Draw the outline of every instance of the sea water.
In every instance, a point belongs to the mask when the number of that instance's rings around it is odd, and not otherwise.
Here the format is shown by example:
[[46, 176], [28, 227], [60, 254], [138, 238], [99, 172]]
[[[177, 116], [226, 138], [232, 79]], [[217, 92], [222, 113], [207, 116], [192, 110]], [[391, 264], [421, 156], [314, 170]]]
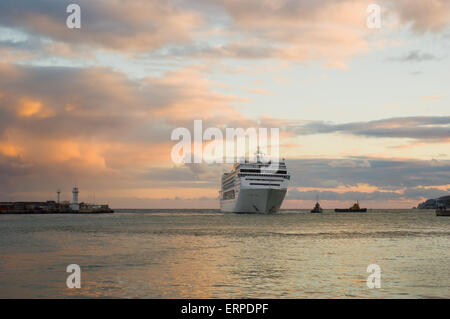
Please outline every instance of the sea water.
[[[113, 214], [97, 215], [0, 215], [0, 298], [90, 298], [94, 297], [137, 298], [425, 298], [450, 298], [450, 217], [436, 217], [433, 210], [370, 210], [366, 213], [335, 213], [327, 210], [322, 214], [311, 214], [305, 211], [285, 211], [272, 215], [223, 214], [214, 210], [120, 210]], [[68, 277], [67, 266], [73, 264], [80, 265], [81, 288], [68, 289], [66, 282]], [[380, 288], [369, 289], [367, 267], [372, 264], [378, 265], [380, 270]]]

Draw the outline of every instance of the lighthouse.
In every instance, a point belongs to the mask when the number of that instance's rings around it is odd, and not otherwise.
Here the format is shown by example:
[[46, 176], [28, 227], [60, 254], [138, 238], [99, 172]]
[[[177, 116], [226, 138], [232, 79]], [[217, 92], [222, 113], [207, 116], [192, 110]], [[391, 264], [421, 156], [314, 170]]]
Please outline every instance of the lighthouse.
[[77, 211], [79, 210], [78, 197], [79, 191], [77, 186], [75, 186], [72, 191], [73, 195], [73, 201], [72, 199], [71, 209], [75, 211]]

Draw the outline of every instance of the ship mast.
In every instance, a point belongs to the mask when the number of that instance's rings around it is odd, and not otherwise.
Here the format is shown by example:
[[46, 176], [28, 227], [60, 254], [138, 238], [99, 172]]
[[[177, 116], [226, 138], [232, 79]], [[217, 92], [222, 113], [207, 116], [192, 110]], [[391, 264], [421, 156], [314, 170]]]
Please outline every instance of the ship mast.
[[257, 151], [255, 152], [257, 163], [261, 163], [261, 158], [264, 153], [262, 153], [260, 152], [260, 148], [258, 144], [257, 149]]

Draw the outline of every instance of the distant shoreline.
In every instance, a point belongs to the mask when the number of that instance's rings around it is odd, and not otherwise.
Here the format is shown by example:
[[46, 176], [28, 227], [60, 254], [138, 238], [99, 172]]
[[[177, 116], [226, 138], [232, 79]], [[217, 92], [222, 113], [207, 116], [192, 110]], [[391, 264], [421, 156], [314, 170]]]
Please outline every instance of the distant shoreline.
[[114, 212], [115, 211], [107, 212], [75, 212], [77, 211], [71, 212], [46, 212], [48, 211], [40, 212], [31, 211], [23, 212], [16, 212], [0, 211], [0, 215], [53, 215], [57, 214], [62, 215], [88, 215], [109, 214], [113, 214]]
[[[212, 212], [221, 213], [219, 209], [207, 209], [203, 208], [199, 209], [195, 209], [161, 208], [119, 208], [113, 210], [109, 212], [79, 212], [75, 211], [59, 212], [44, 211], [40, 212], [32, 211], [23, 211], [19, 212], [15, 211], [0, 211], [0, 215], [100, 215], [118, 213], [126, 213], [153, 212]], [[374, 209], [369, 208], [367, 212], [386, 211], [435, 211], [431, 208], [413, 208], [372, 208]], [[309, 213], [310, 209], [306, 208], [300, 208], [296, 209], [282, 209], [278, 212], [284, 213], [295, 212], [304, 213], [302, 212]], [[324, 209], [324, 212], [333, 212], [334, 214], [334, 209], [330, 208], [331, 209]], [[276, 213], [270, 215], [278, 215]]]

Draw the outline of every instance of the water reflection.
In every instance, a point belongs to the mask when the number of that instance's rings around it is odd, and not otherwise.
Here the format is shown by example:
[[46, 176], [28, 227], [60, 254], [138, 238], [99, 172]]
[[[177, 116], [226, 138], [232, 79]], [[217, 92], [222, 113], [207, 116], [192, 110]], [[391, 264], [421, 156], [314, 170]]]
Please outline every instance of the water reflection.
[[[330, 213], [319, 216], [311, 214], [283, 214], [274, 216], [205, 214], [200, 212], [190, 214], [184, 211], [178, 213], [164, 212], [155, 214], [135, 213], [121, 213], [110, 216], [1, 216], [0, 233], [0, 297], [48, 298], [81, 297], [158, 298], [263, 298], [335, 298], [450, 297], [449, 219], [438, 219], [430, 213], [419, 211], [369, 213], [365, 215], [337, 215]], [[66, 266], [73, 263], [80, 264], [82, 271], [82, 289], [66, 289], [65, 282], [67, 277]], [[382, 288], [370, 290], [366, 286], [366, 267], [372, 263], [380, 264], [382, 271]]]

